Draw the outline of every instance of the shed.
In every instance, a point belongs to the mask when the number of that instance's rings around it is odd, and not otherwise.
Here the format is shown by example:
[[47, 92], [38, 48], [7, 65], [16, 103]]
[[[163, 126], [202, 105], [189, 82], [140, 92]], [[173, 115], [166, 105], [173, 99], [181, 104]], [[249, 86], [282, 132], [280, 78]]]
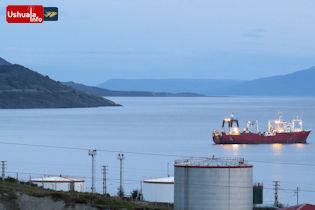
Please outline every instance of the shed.
[[84, 192], [85, 190], [85, 180], [81, 179], [73, 178], [60, 175], [61, 176], [50, 176], [39, 178], [31, 179], [30, 182], [39, 185], [37, 186], [41, 186], [45, 189], [49, 189], [59, 191], [69, 191]]

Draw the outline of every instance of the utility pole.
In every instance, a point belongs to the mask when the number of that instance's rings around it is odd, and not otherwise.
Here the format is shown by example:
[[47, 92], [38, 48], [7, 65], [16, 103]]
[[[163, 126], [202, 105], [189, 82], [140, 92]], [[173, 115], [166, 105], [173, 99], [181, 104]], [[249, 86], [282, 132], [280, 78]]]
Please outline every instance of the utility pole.
[[106, 195], [107, 194], [106, 183], [106, 175], [107, 171], [106, 166], [105, 164], [103, 167], [103, 194]]
[[280, 185], [280, 181], [273, 181], [274, 183], [273, 187], [274, 185], [274, 192], [275, 190], [274, 195], [274, 206], [277, 207], [279, 206], [278, 196], [278, 192]]
[[94, 156], [96, 155], [96, 151], [95, 149], [93, 150], [89, 150], [88, 155], [92, 157], [92, 185], [91, 189], [92, 193], [95, 193], [95, 175], [94, 177], [95, 173], [95, 160]]
[[6, 179], [5, 178], [5, 174], [6, 164], [7, 161], [1, 161], [2, 165], [1, 163], [2, 167], [2, 180]]
[[170, 163], [168, 161], [167, 166], [167, 175], [169, 178], [170, 175], [170, 171], [169, 173], [170, 170], [169, 169]]
[[123, 161], [125, 158], [124, 154], [123, 153], [119, 153], [117, 159], [121, 160], [120, 161], [120, 180], [119, 195], [121, 197], [123, 197], [124, 193], [123, 188], [122, 184], [123, 186]]
[[299, 204], [299, 187], [297, 187], [296, 189], [296, 193], [295, 191], [297, 198], [297, 207]]
[[143, 197], [142, 190], [143, 192], [142, 187], [142, 183], [144, 182], [140, 181], [140, 189], [139, 198], [138, 196], [139, 200], [143, 200]]

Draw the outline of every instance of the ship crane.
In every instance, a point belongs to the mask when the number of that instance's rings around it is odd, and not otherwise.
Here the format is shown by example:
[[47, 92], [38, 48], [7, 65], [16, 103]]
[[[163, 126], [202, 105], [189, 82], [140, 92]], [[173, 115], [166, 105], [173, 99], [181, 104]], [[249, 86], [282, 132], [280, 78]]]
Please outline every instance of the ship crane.
[[251, 133], [251, 128], [255, 128], [255, 133], [258, 133], [259, 131], [258, 124], [258, 120], [253, 120], [255, 121], [247, 121], [247, 125], [245, 129], [244, 130], [245, 133]]
[[225, 124], [229, 125], [228, 126], [228, 134], [233, 135], [238, 135], [240, 134], [239, 129], [239, 124], [238, 120], [234, 117], [234, 114], [231, 114], [231, 117], [227, 118], [224, 119], [222, 123], [222, 133], [225, 133]]
[[[299, 132], [303, 130], [303, 122], [299, 117], [295, 117], [297, 118], [292, 120], [292, 125], [291, 123], [292, 127], [292, 131]], [[297, 125], [298, 127], [295, 126]]]

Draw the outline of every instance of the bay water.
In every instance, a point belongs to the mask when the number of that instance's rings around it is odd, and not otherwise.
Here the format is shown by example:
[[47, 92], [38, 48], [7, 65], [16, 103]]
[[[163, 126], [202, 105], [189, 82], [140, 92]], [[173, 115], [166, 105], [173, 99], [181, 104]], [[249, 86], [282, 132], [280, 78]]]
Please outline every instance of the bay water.
[[[141, 180], [147, 178], [167, 176], [168, 162], [170, 166], [170, 173], [173, 174], [173, 163], [175, 159], [180, 159], [184, 156], [201, 157], [243, 157], [254, 166], [253, 182], [264, 182], [264, 204], [273, 204], [273, 180], [280, 181], [279, 201], [285, 204], [296, 204], [296, 197], [294, 190], [299, 187], [299, 203], [315, 203], [315, 138], [312, 132], [308, 139], [308, 144], [301, 144], [283, 145], [279, 144], [259, 145], [214, 145], [211, 134], [213, 130], [220, 130], [223, 118], [229, 117], [232, 112], [239, 120], [241, 129], [245, 127], [247, 120], [258, 120], [260, 130], [265, 131], [269, 120], [278, 118], [278, 112], [282, 113], [284, 120], [290, 121], [297, 116], [303, 119], [304, 129], [315, 129], [315, 98], [301, 97], [167, 97], [113, 97], [109, 99], [124, 105], [119, 107], [78, 108], [72, 109], [0, 109], [0, 160], [7, 160], [7, 175], [26, 180], [40, 177], [45, 174], [63, 175], [86, 178], [86, 191], [90, 191], [91, 183], [91, 158], [88, 154], [87, 149], [96, 149], [96, 192], [102, 192], [102, 166], [107, 165], [107, 189], [110, 194], [116, 194], [119, 186], [119, 162], [117, 158], [118, 152], [125, 153], [124, 168], [124, 190], [127, 195], [134, 189], [139, 189]], [[60, 147], [68, 147], [73, 149], [41, 147], [33, 145], [48, 145]], [[6, 143], [16, 143], [24, 145], [9, 144]]]

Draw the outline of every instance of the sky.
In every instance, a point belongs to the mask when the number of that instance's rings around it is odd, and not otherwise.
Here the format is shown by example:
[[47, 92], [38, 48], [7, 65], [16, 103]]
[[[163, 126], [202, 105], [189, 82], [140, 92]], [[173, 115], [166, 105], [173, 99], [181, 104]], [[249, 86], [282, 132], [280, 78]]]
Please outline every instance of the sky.
[[[130, 79], [147, 78], [210, 78], [233, 79], [252, 79], [274, 75], [285, 74], [315, 66], [315, 0], [240, 0], [236, 1], [226, 0], [93, 0], [89, 1], [75, 0], [23, 0], [1, 0], [0, 5], [0, 56], [11, 62], [23, 65], [59, 81], [74, 81], [92, 85], [96, 85], [109, 79], [118, 78]], [[45, 22], [41, 24], [7, 24], [5, 16], [5, 6], [15, 4], [28, 4], [48, 6], [57, 6], [59, 10], [59, 22]]]

